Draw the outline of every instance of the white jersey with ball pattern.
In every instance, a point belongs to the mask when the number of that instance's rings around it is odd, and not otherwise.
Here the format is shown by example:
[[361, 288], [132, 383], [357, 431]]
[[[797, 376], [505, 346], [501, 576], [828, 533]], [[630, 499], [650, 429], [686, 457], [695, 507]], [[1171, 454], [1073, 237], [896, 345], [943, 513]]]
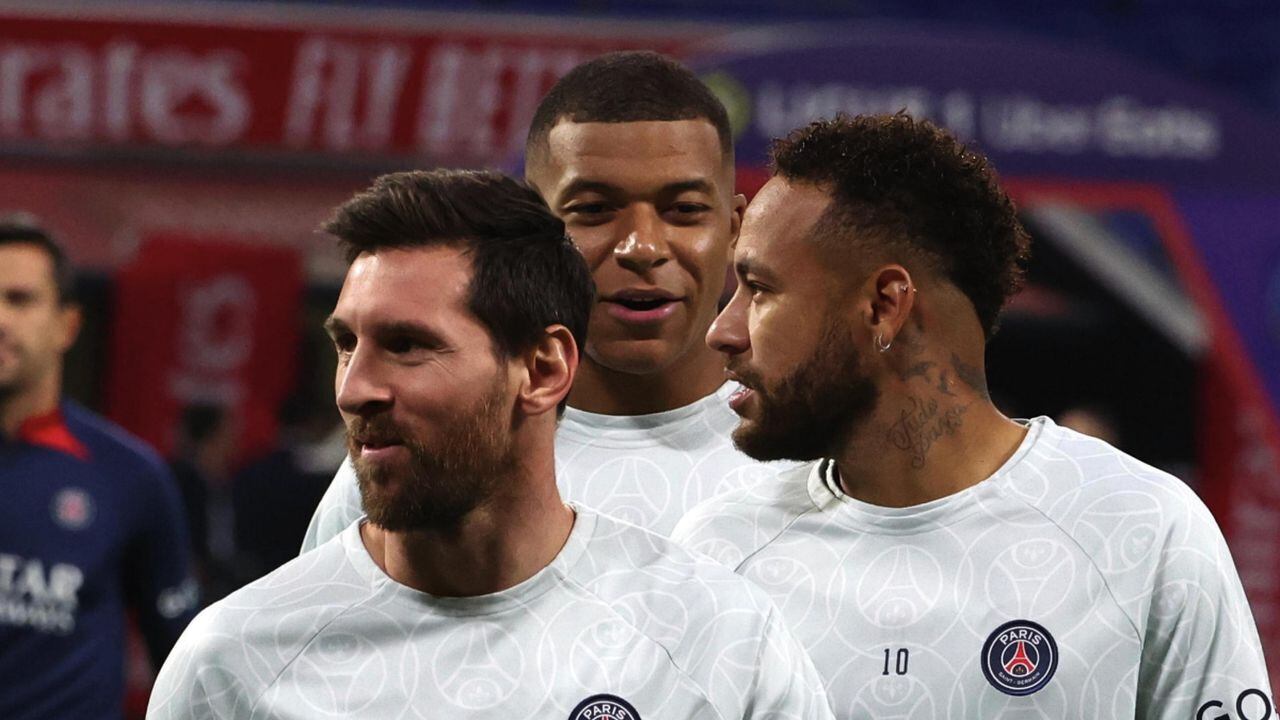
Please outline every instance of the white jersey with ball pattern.
[[567, 543], [550, 565], [518, 586], [490, 595], [463, 598], [435, 597], [398, 584], [377, 567], [363, 545], [358, 522], [326, 544], [210, 606], [189, 626], [159, 674], [150, 702], [148, 719], [425, 718], [591, 720], [833, 720], [815, 670], [762, 591], [712, 561], [685, 551], [663, 537], [581, 508]]
[[823, 676], [837, 717], [888, 720], [1020, 718], [1182, 720], [1257, 720], [1274, 705], [1256, 628], [1223, 536], [1205, 506], [1184, 483], [1103, 443], [1040, 418], [1029, 423], [1027, 436], [1014, 455], [991, 477], [957, 494], [918, 506], [896, 509], [860, 503], [841, 492], [832, 461], [821, 461], [712, 500], [687, 514], [672, 538], [722, 561], [769, 593]]

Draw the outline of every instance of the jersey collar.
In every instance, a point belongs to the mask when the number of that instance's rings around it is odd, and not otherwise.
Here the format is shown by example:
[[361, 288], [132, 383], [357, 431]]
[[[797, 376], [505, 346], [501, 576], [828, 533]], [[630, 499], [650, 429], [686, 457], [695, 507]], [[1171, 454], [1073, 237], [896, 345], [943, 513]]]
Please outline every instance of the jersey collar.
[[18, 441], [70, 455], [80, 460], [88, 460], [90, 456], [89, 449], [73, 435], [67, 426], [60, 408], [56, 408], [47, 413], [30, 417], [19, 426], [16, 435]]

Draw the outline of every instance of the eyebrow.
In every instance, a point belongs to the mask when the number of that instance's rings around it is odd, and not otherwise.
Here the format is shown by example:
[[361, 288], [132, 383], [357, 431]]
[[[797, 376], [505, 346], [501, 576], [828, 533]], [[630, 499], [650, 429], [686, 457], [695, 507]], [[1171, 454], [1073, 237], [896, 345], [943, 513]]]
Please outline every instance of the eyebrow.
[[750, 257], [747, 257], [734, 262], [735, 273], [740, 277], [745, 277], [749, 274], [768, 280], [773, 279], [773, 276], [769, 269]]
[[[572, 181], [558, 194], [561, 201], [578, 194], [586, 192], [594, 192], [604, 195], [613, 195], [624, 194], [624, 190], [618, 186], [607, 182], [579, 178]], [[714, 187], [710, 181], [702, 178], [694, 178], [668, 183], [659, 188], [657, 195], [676, 195], [686, 192], [700, 192], [708, 194], [714, 194]]]
[[330, 314], [322, 324], [323, 328], [330, 337], [335, 337], [340, 333], [349, 332], [349, 328], [345, 322]]
[[[437, 348], [444, 348], [448, 345], [441, 335], [425, 325], [409, 321], [396, 321], [376, 325], [373, 329], [375, 337], [382, 337], [401, 335], [410, 336], [429, 346]], [[331, 338], [336, 337], [341, 334], [352, 332], [347, 324], [339, 318], [331, 315], [325, 320], [323, 327]]]
[[712, 185], [708, 180], [702, 179], [692, 179], [666, 184], [660, 191], [665, 194], [677, 195], [684, 192], [700, 192], [713, 195], [714, 189]]
[[409, 336], [433, 348], [445, 348], [447, 344], [439, 333], [427, 326], [409, 321], [397, 321], [376, 325], [374, 329], [375, 335], [382, 338], [399, 335]]

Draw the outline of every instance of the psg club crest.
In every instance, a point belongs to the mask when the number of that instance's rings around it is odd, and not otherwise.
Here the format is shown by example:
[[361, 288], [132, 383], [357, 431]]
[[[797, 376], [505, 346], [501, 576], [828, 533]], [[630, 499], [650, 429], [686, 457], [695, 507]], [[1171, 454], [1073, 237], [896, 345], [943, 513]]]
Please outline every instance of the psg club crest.
[[612, 694], [597, 694], [585, 699], [578, 704], [569, 716], [569, 720], [640, 720], [640, 716], [633, 706], [625, 700]]
[[62, 527], [72, 530], [79, 530], [84, 528], [93, 520], [94, 506], [88, 493], [81, 489], [72, 487], [63, 489], [56, 494], [53, 500], [51, 510], [54, 520]]
[[1026, 696], [1041, 690], [1049, 683], [1058, 665], [1059, 657], [1056, 642], [1047, 630], [1037, 623], [1027, 620], [1015, 620], [1003, 624], [989, 635], [982, 649], [981, 664], [983, 672], [990, 684], [1001, 692], [1013, 696]]

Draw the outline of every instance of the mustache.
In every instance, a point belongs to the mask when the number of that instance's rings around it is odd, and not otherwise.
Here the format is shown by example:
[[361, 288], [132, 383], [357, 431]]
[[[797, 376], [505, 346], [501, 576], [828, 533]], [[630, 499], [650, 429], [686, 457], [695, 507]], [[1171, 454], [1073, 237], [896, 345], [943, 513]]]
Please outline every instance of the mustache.
[[762, 378], [754, 372], [741, 367], [736, 367], [731, 365], [726, 367], [727, 373], [731, 379], [743, 386], [753, 390], [759, 390], [762, 385]]
[[403, 444], [407, 434], [391, 418], [384, 416], [378, 416], [370, 419], [358, 417], [353, 419], [347, 426], [347, 437], [349, 445], [376, 445]]

